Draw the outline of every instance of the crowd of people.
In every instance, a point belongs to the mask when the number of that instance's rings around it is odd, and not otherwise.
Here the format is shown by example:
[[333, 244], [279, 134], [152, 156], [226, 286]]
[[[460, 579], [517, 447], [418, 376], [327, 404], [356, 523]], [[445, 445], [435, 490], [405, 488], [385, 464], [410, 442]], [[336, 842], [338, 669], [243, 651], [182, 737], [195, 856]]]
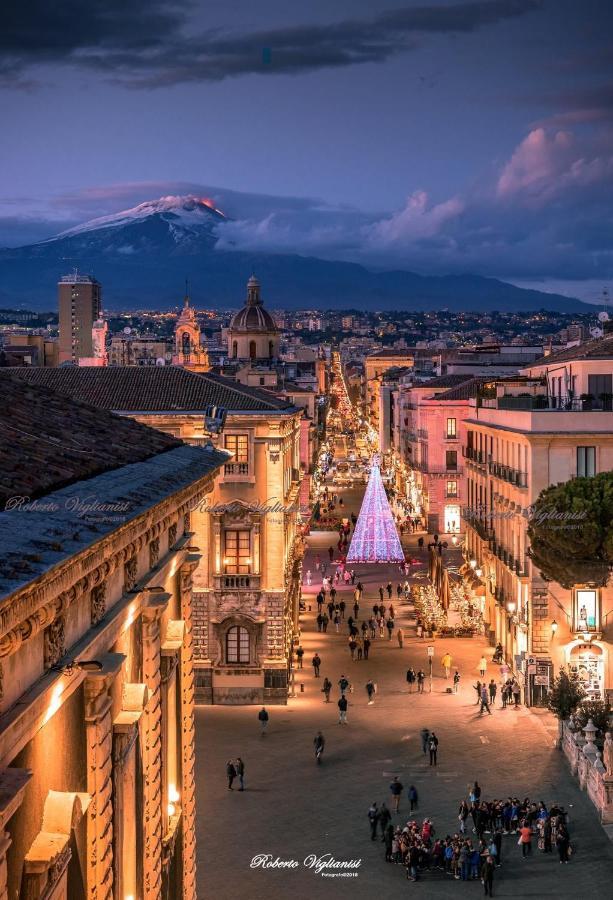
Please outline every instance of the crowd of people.
[[[533, 842], [542, 854], [557, 852], [560, 864], [567, 864], [572, 852], [566, 810], [555, 802], [548, 808], [545, 803], [512, 797], [487, 801], [483, 799], [480, 785], [475, 782], [467, 797], [461, 801], [458, 812], [458, 828], [452, 833], [438, 836], [432, 819], [427, 817], [421, 821], [411, 816], [403, 826], [393, 824], [393, 816], [386, 804], [373, 802], [368, 811], [371, 840], [381, 839], [385, 846], [385, 861], [403, 867], [409, 880], [416, 881], [425, 874], [443, 873], [457, 880], [481, 880], [485, 895], [493, 896], [494, 871], [502, 866], [503, 857], [514, 851], [503, 843], [504, 836], [517, 836], [518, 855], [525, 860], [532, 856]], [[403, 787], [395, 776], [389, 787], [394, 811], [398, 814]], [[418, 807], [418, 792], [412, 784], [407, 793], [412, 815]], [[467, 825], [472, 822], [472, 837], [467, 835]]]

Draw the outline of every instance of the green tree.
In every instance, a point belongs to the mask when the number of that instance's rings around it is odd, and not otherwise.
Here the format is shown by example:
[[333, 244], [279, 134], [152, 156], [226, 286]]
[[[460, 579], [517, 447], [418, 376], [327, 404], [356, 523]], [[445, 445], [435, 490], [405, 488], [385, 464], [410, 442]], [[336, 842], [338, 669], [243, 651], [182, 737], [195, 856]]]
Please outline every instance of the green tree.
[[584, 700], [581, 701], [574, 714], [574, 719], [577, 725], [581, 728], [585, 727], [590, 717], [598, 730], [600, 738], [604, 736], [609, 727], [609, 718], [611, 710], [611, 706], [608, 702], [601, 700]]
[[585, 692], [576, 673], [568, 673], [563, 666], [555, 678], [548, 696], [548, 708], [561, 722], [567, 719], [577, 708], [585, 696]]
[[529, 554], [545, 580], [556, 582], [568, 590], [578, 584], [606, 585], [613, 560], [613, 472], [606, 472], [593, 477], [576, 478], [543, 490], [529, 513], [528, 533], [530, 544]]

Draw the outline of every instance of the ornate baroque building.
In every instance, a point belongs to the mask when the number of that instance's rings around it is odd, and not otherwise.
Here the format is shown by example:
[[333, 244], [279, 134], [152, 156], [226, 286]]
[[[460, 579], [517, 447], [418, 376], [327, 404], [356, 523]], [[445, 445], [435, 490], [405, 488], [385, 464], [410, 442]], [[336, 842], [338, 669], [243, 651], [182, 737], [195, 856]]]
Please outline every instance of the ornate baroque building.
[[154, 430], [7, 376], [2, 375], [2, 395], [12, 413], [4, 419], [12, 441], [3, 447], [0, 528], [0, 899], [82, 900], [195, 898], [195, 854], [192, 579], [201, 557], [193, 548], [190, 513], [212, 493], [214, 476], [228, 456], [210, 448], [191, 447]]
[[[232, 455], [216, 480], [213, 495], [193, 511], [194, 544], [199, 547], [200, 561], [194, 576], [194, 658], [197, 698], [207, 703], [284, 703], [288, 695], [289, 646], [298, 626], [302, 544], [297, 528], [300, 482], [300, 440], [302, 411], [288, 400], [210, 373], [196, 374], [177, 367], [130, 367], [98, 369], [6, 369], [35, 384], [44, 384], [70, 396], [131, 417], [196, 445], [211, 442]], [[213, 407], [224, 412], [223, 428], [212, 433], [206, 419]]]
[[280, 332], [269, 312], [264, 308], [260, 288], [260, 284], [255, 276], [251, 276], [247, 285], [247, 295], [244, 307], [234, 316], [228, 329], [228, 352], [231, 360], [243, 360], [260, 361], [278, 359], [280, 350]]
[[190, 306], [189, 297], [186, 292], [183, 308], [177, 320], [175, 328], [175, 344], [173, 358], [173, 364], [183, 366], [194, 371], [204, 372], [210, 369], [207, 351], [201, 346], [201, 333], [194, 309]]

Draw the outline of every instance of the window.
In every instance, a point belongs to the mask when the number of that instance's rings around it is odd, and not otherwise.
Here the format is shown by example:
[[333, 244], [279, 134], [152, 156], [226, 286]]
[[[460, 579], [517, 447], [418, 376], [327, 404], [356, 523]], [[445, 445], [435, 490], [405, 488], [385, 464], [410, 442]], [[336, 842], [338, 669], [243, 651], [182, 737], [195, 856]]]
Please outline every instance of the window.
[[446, 494], [447, 497], [457, 497], [457, 481], [453, 480], [449, 480], [451, 481], [447, 481], [447, 485]]
[[247, 628], [239, 626], [234, 626], [228, 629], [226, 636], [226, 663], [249, 663], [250, 659], [250, 640]]
[[596, 473], [595, 447], [585, 446], [577, 446], [577, 477], [593, 477]]
[[250, 530], [227, 530], [225, 533], [225, 544], [224, 569], [226, 574], [249, 574], [251, 567], [250, 544]]
[[269, 358], [273, 358], [274, 354], [274, 348], [273, 341], [269, 341], [268, 348], [269, 346]]
[[574, 613], [575, 631], [587, 632], [600, 631], [599, 598], [599, 591], [592, 589], [578, 589], [575, 591], [574, 606]]
[[249, 344], [249, 358], [253, 360], [257, 358], [257, 353], [256, 342], [254, 341], [250, 341]]
[[235, 463], [248, 463], [248, 434], [229, 434], [225, 436], [225, 448], [233, 454], [234, 458], [231, 462]]
[[455, 418], [447, 418], [447, 427], [446, 434], [447, 438], [457, 438], [457, 423]]
[[453, 450], [454, 451], [446, 451], [446, 468], [449, 470], [457, 470], [457, 451]]
[[238, 356], [238, 346], [237, 341], [233, 341], [232, 348], [232, 354], [233, 358], [237, 358]]

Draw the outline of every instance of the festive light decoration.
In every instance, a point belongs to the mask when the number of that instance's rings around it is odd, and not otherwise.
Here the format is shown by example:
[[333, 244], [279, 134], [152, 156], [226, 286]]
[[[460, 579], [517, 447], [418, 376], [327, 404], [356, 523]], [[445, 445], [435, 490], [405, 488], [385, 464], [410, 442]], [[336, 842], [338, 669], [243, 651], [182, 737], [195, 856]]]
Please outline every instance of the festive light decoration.
[[427, 584], [418, 586], [413, 593], [413, 597], [416, 609], [423, 622], [426, 631], [439, 630], [445, 627], [447, 620], [447, 615], [441, 603], [437, 593], [433, 585], [429, 583]]
[[372, 465], [364, 497], [347, 556], [347, 563], [401, 563], [405, 559], [394, 520], [383, 485], [377, 458]]

